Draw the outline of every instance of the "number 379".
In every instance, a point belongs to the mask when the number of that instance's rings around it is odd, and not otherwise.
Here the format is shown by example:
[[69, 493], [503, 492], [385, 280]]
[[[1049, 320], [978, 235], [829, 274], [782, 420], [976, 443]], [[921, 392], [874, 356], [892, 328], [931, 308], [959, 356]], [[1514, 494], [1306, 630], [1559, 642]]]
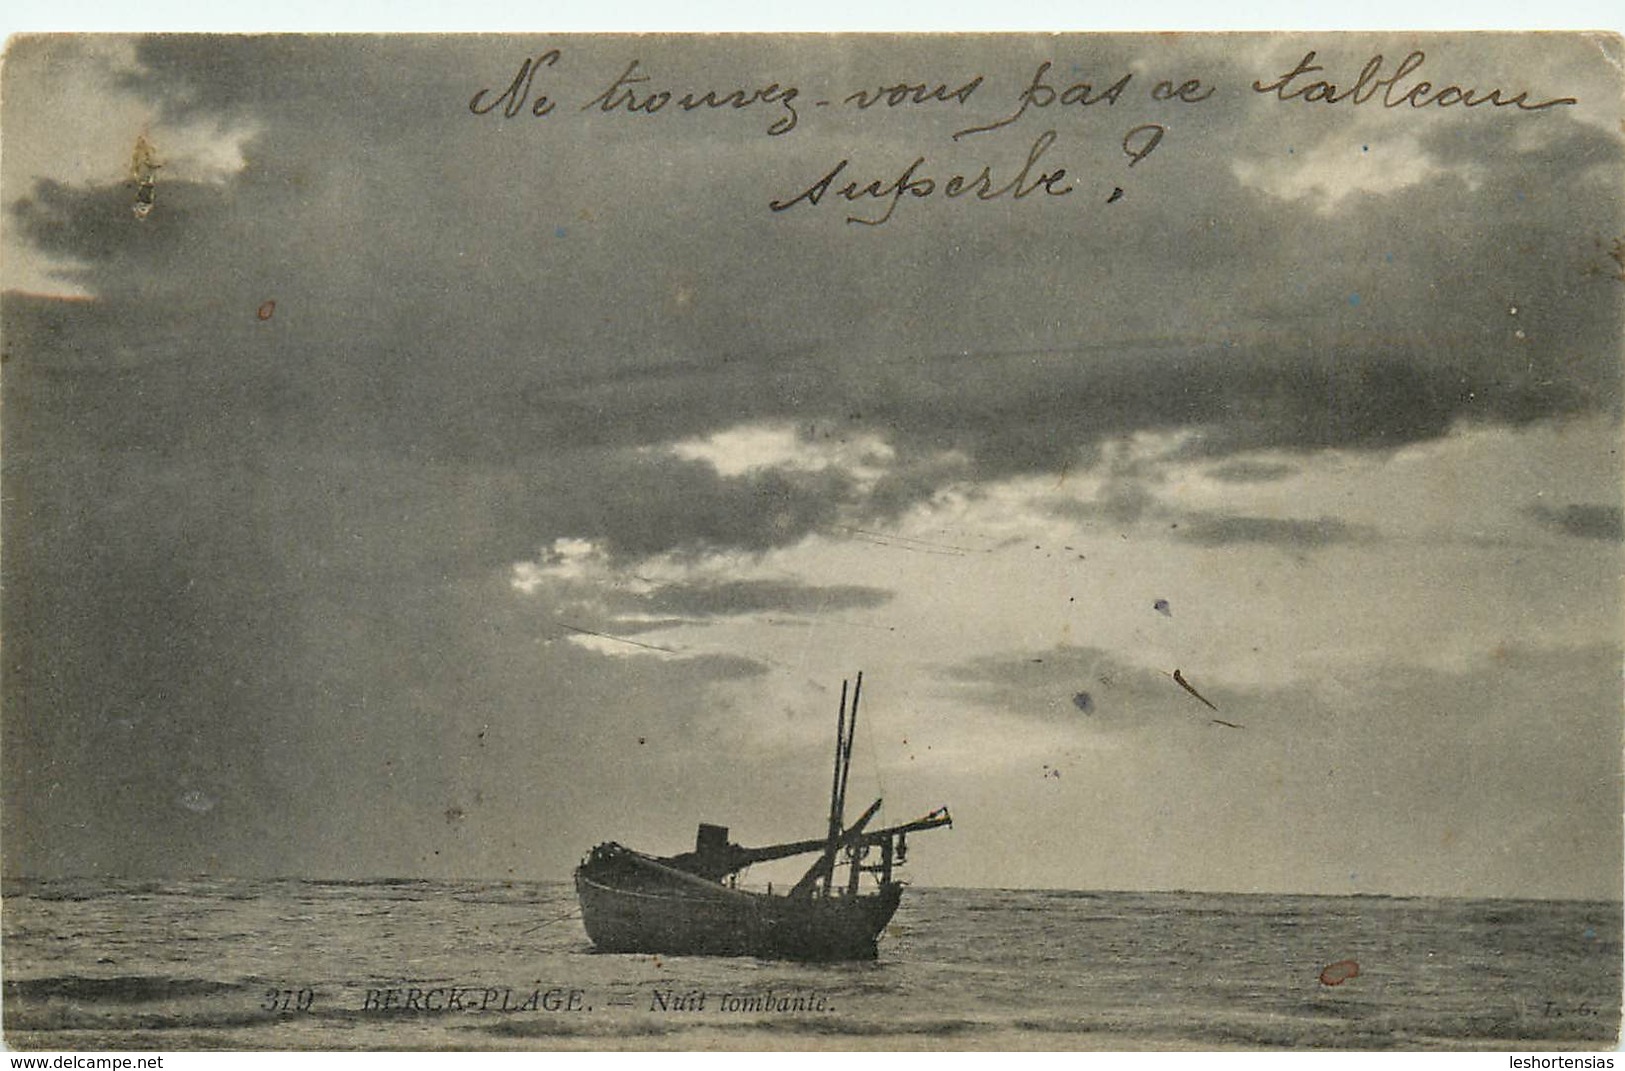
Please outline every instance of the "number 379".
[[286, 1012], [290, 1011], [305, 1012], [312, 1010], [316, 996], [315, 989], [307, 987], [295, 990], [291, 989], [271, 989], [267, 991], [261, 1005], [262, 1010]]

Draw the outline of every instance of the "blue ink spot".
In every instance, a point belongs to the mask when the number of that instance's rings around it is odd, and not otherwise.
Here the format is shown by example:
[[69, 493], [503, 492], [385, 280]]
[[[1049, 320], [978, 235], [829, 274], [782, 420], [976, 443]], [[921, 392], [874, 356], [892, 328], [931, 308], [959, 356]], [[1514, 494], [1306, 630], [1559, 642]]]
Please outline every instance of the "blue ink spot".
[[1384, 258], [1386, 263], [1393, 263], [1393, 257], [1392, 253], [1385, 253]]
[[1094, 703], [1091, 695], [1087, 692], [1080, 692], [1075, 695], [1073, 699], [1074, 705], [1081, 711], [1086, 714], [1092, 713], [1094, 709]]
[[1348, 297], [1348, 302], [1351, 306], [1358, 307], [1360, 303], [1360, 297], [1357, 293], [1353, 293]]
[[560, 226], [555, 229], [555, 237], [560, 238], [565, 238], [567, 235], [567, 228]]
[[1294, 153], [1295, 152], [1294, 148], [1290, 147], [1289, 147], [1287, 151], [1289, 155]]
[[1362, 145], [1362, 153], [1369, 152], [1369, 145]]
[[1525, 200], [1525, 194], [1521, 191], [1515, 191], [1515, 199], [1520, 202]]
[[1592, 928], [1588, 927], [1584, 932], [1583, 937], [1589, 940], [1595, 940], [1597, 937], [1596, 931]]

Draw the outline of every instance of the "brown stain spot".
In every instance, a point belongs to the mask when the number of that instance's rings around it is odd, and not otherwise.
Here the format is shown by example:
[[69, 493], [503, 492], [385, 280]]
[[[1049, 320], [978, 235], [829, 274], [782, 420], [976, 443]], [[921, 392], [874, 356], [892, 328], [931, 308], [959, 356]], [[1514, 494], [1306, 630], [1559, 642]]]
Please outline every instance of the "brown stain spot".
[[163, 166], [159, 160], [155, 149], [143, 131], [137, 138], [132, 151], [130, 167], [130, 183], [136, 188], [136, 200], [132, 208], [136, 220], [145, 220], [154, 207], [157, 171]]
[[1593, 245], [1607, 260], [1612, 261], [1612, 266], [1604, 265], [1589, 257], [1586, 264], [1580, 270], [1580, 275], [1588, 277], [1602, 277], [1625, 282], [1625, 235], [1610, 240], [1605, 246], [1603, 239], [1594, 239]]
[[276, 306], [275, 300], [265, 300], [258, 308], [256, 314], [259, 321], [267, 321], [271, 319], [275, 312]]
[[132, 149], [130, 172], [131, 178], [138, 182], [150, 177], [151, 173], [161, 167], [154, 147], [144, 131], [137, 136]]
[[1329, 986], [1337, 986], [1360, 975], [1360, 965], [1354, 960], [1349, 959], [1329, 964], [1320, 971], [1319, 979], [1322, 985]]

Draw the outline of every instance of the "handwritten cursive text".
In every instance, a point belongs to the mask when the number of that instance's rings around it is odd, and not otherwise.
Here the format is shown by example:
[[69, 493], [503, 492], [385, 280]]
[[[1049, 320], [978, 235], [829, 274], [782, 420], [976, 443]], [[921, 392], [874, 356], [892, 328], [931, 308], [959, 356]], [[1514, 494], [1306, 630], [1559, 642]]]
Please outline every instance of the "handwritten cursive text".
[[1072, 191], [1072, 184], [1066, 181], [1066, 168], [1040, 172], [1038, 163], [1058, 137], [1053, 129], [1042, 133], [1033, 143], [1022, 166], [1008, 182], [995, 187], [991, 166], [983, 166], [973, 179], [956, 172], [942, 181], [924, 174], [926, 157], [918, 157], [890, 182], [878, 178], [863, 184], [862, 179], [853, 179], [836, 189], [835, 184], [847, 169], [851, 161], [843, 159], [817, 181], [792, 198], [770, 201], [769, 208], [777, 214], [800, 204], [817, 206], [831, 190], [851, 204], [868, 198], [887, 202], [883, 211], [875, 217], [848, 216], [846, 222], [878, 227], [887, 222], [905, 196], [922, 199], [938, 194], [950, 199], [969, 195], [982, 202], [1009, 196], [1014, 200], [1021, 200], [1040, 190], [1050, 196], [1064, 196]]
[[1389, 75], [1383, 75], [1385, 60], [1382, 54], [1374, 55], [1367, 61], [1352, 85], [1341, 87], [1335, 82], [1307, 77], [1322, 72], [1324, 68], [1315, 64], [1316, 52], [1311, 49], [1293, 69], [1267, 84], [1259, 80], [1252, 83], [1253, 90], [1261, 94], [1273, 94], [1281, 101], [1299, 100], [1310, 102], [1364, 104], [1375, 99], [1390, 110], [1408, 104], [1411, 108], [1463, 106], [1470, 109], [1487, 103], [1497, 108], [1512, 106], [1524, 111], [1537, 111], [1561, 105], [1577, 105], [1577, 97], [1559, 97], [1531, 104], [1527, 89], [1507, 97], [1501, 87], [1482, 92], [1476, 87], [1464, 88], [1455, 84], [1439, 85], [1419, 79], [1405, 89], [1403, 82], [1421, 68], [1426, 58], [1422, 50], [1411, 51]]
[[742, 88], [724, 92], [709, 88], [703, 92], [690, 91], [678, 96], [668, 89], [652, 90], [640, 94], [640, 87], [652, 81], [649, 76], [640, 72], [640, 61], [634, 58], [620, 76], [599, 95], [581, 107], [581, 112], [596, 108], [604, 113], [621, 111], [654, 115], [670, 104], [686, 113], [702, 108], [717, 109], [725, 107], [744, 109], [759, 104], [778, 104], [784, 113], [767, 127], [768, 135], [779, 135], [793, 130], [799, 119], [794, 103], [799, 94], [798, 89], [775, 82], [748, 90]]

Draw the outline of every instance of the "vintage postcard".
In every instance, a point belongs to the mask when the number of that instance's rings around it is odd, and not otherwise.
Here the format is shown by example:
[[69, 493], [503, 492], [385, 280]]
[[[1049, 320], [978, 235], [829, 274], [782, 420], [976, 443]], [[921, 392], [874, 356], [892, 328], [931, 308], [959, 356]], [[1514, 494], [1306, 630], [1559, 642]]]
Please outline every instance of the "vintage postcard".
[[510, 36], [20, 36], [3, 66], [3, 1011], [5, 1044], [19, 1050], [948, 1049], [1613, 1049], [1621, 1011], [1621, 361], [1625, 322], [1625, 44], [1610, 34], [534, 35]]

